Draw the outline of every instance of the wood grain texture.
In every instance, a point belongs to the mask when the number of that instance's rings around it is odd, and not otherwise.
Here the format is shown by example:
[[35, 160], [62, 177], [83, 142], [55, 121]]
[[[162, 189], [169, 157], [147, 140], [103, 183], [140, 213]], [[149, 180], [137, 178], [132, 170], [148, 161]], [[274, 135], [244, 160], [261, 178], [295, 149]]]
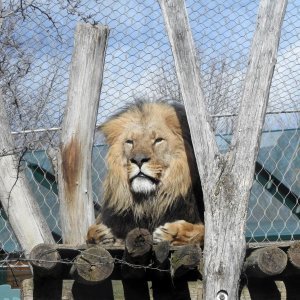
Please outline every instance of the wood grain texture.
[[[41, 243], [54, 243], [54, 239], [48, 226], [44, 219], [40, 210], [32, 194], [24, 173], [24, 168], [20, 165], [21, 163], [18, 156], [14, 154], [15, 149], [13, 139], [11, 135], [11, 130], [5, 108], [1, 92], [0, 95], [0, 171], [0, 197], [1, 203], [12, 228], [26, 256], [28, 256], [33, 247]], [[22, 155], [22, 153], [17, 154]]]
[[217, 148], [215, 138], [211, 128], [201, 87], [201, 80], [196, 61], [196, 52], [189, 25], [184, 0], [159, 0], [161, 7], [174, 58], [177, 75], [187, 113], [196, 158], [203, 189], [205, 208], [205, 223], [204, 276], [204, 299], [219, 299], [221, 294], [229, 299], [237, 299], [239, 280], [246, 249], [245, 236], [244, 237], [249, 194], [252, 186], [254, 170], [265, 113], [268, 100], [270, 86], [276, 59], [281, 27], [287, 1], [262, 0], [259, 7], [257, 27], [253, 38], [244, 90], [240, 106], [240, 112], [232, 143], [226, 155], [221, 155]]
[[261, 248], [253, 251], [250, 255], [246, 260], [243, 267], [243, 272], [245, 272], [247, 276], [252, 277], [261, 278], [278, 275], [283, 272], [287, 265], [287, 256], [285, 252], [279, 248], [275, 247], [267, 247], [265, 248]]
[[141, 279], [145, 278], [146, 270], [142, 268], [136, 268], [135, 265], [143, 266], [147, 266], [150, 262], [152, 254], [152, 244], [153, 246], [152, 236], [147, 229], [139, 228], [135, 228], [128, 233], [125, 240], [125, 250], [123, 256], [123, 260], [129, 264], [123, 264], [121, 267], [121, 272], [124, 279]]
[[292, 265], [294, 267], [299, 270], [300, 270], [300, 242], [293, 242], [295, 243], [291, 245], [287, 252], [288, 257], [289, 261]]
[[216, 157], [218, 155], [218, 148], [211, 128], [210, 119], [206, 109], [205, 100], [201, 85], [201, 81], [199, 69], [197, 64], [196, 51], [188, 21], [184, 0], [173, 0], [171, 1], [159, 0], [162, 11], [164, 17], [166, 30], [169, 36], [171, 47], [173, 53], [178, 81], [182, 93], [188, 120], [198, 166], [201, 176], [206, 183], [202, 188], [209, 189], [208, 182], [212, 179], [211, 176], [216, 176], [209, 171], [216, 163]]
[[58, 172], [61, 226], [64, 243], [70, 243], [77, 244], [84, 243], [88, 227], [94, 222], [94, 211], [92, 197], [91, 166], [91, 157], [94, 131], [95, 127], [102, 81], [105, 55], [109, 30], [106, 26], [93, 26], [89, 24], [79, 24], [76, 29], [75, 36], [75, 45], [71, 64], [70, 79], [67, 102], [63, 121], [60, 152], [58, 159]]
[[34, 273], [35, 278], [51, 277], [55, 278], [55, 277], [59, 278], [62, 269], [62, 265], [60, 262], [61, 258], [55, 246], [56, 245], [39, 244], [33, 248], [30, 254], [30, 258], [32, 267], [33, 267]]
[[114, 261], [112, 257], [108, 251], [101, 247], [92, 247], [84, 251], [79, 255], [75, 258], [75, 263], [72, 267], [70, 273], [71, 271], [72, 276], [78, 283], [88, 285], [95, 285], [100, 283], [106, 279], [112, 274], [114, 267]]

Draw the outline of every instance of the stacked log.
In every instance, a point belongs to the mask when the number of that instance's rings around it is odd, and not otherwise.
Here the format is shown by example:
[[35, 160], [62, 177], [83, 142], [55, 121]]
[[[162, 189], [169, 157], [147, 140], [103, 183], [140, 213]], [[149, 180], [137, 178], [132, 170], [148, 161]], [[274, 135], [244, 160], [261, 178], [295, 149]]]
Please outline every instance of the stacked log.
[[[88, 290], [91, 294], [110, 293], [107, 299], [112, 299], [113, 292], [111, 279], [116, 280], [122, 280], [124, 295], [125, 299], [150, 299], [148, 282], [152, 280], [152, 290], [154, 299], [167, 299], [188, 298], [190, 291], [188, 281], [201, 279], [202, 252], [200, 247], [196, 245], [177, 246], [173, 248], [167, 241], [153, 246], [151, 234], [147, 230], [138, 228], [129, 233], [126, 239], [125, 246], [114, 246], [86, 245], [76, 246], [68, 245], [42, 244], [37, 246], [31, 251], [30, 260], [34, 274], [32, 284], [24, 285], [24, 293], [29, 293], [26, 288], [48, 294], [50, 290], [45, 288], [45, 282], [49, 287], [64, 288], [63, 282], [74, 280], [71, 287], [72, 292], [78, 295], [89, 286]], [[264, 245], [260, 248], [249, 248], [244, 264], [243, 272], [251, 297], [246, 299], [252, 299], [256, 295], [271, 295], [272, 291], [278, 293], [277, 287], [280, 280], [287, 291], [299, 290], [293, 282], [300, 277], [300, 242], [291, 242], [287, 244], [275, 244]]]
[[257, 249], [251, 253], [249, 257], [247, 257], [244, 266], [243, 270], [248, 277], [262, 277], [273, 276], [281, 274], [284, 270], [286, 268], [288, 259], [287, 260], [287, 255], [284, 251], [279, 248], [275, 247], [267, 247], [265, 248]]
[[[145, 229], [136, 228], [127, 235], [125, 246], [110, 246], [88, 245], [74, 246], [70, 245], [40, 244], [32, 249], [29, 260], [33, 268], [35, 276], [42, 278], [48, 277], [55, 278], [74, 278], [76, 281], [87, 284], [96, 284], [110, 277], [126, 279], [152, 279], [152, 277], [159, 278], [167, 273], [174, 278], [179, 278], [190, 272], [190, 270], [201, 272], [202, 258], [202, 252], [200, 247], [196, 245], [176, 246], [178, 247], [170, 246], [168, 242], [163, 242], [157, 245], [153, 245], [151, 234]], [[245, 260], [243, 270], [245, 275], [249, 278], [285, 277], [293, 275], [300, 275], [300, 242], [294, 242], [280, 247], [271, 245], [256, 249], [249, 249], [248, 254]], [[113, 268], [117, 262], [119, 268]]]

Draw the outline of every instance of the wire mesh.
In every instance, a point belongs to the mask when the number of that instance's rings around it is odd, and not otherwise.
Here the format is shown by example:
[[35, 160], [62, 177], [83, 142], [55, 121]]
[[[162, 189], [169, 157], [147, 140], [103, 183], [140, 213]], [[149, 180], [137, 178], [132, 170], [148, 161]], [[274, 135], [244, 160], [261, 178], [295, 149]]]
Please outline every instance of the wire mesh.
[[[57, 241], [61, 241], [58, 207], [57, 189], [51, 157], [53, 149], [59, 145], [61, 124], [67, 95], [68, 77], [73, 45], [73, 34], [77, 22], [86, 22], [107, 24], [111, 30], [107, 50], [104, 77], [97, 122], [101, 123], [127, 103], [140, 99], [159, 100], [163, 99], [181, 101], [181, 94], [177, 82], [172, 55], [158, 2], [154, 0], [100, 0], [39, 1], [35, 0], [4, 0], [2, 6], [2, 30], [0, 38], [0, 82], [16, 143], [16, 149], [25, 150], [24, 163], [25, 173], [41, 209]], [[300, 0], [289, 2], [283, 26], [278, 58], [271, 89], [269, 103], [249, 206], [246, 237], [250, 242], [292, 240], [300, 238], [299, 209], [300, 182], [299, 177], [299, 125], [300, 99], [298, 83], [300, 78]], [[246, 71], [249, 50], [255, 26], [259, 1], [186, 0], [191, 27], [198, 52], [198, 61], [202, 77], [202, 83], [209, 112], [212, 116], [214, 129], [220, 149], [226, 152], [238, 109], [242, 86]], [[96, 207], [101, 198], [101, 183], [105, 174], [105, 158], [106, 148], [101, 137], [97, 135], [93, 152], [93, 182], [94, 200]], [[1, 211], [0, 242], [4, 254], [22, 252], [2, 208]]]

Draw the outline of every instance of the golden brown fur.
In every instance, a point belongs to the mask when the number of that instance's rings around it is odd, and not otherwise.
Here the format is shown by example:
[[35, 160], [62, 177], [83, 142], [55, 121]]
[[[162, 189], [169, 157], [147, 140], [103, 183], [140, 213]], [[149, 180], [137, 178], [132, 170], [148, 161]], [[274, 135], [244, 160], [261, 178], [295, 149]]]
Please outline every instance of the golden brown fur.
[[[202, 235], [198, 240], [203, 240], [204, 230], [203, 225], [193, 227], [193, 225], [184, 221], [174, 222], [183, 219], [188, 222], [201, 224], [203, 213], [201, 186], [189, 134], [189, 129], [183, 108], [178, 105], [171, 105], [163, 103], [139, 103], [120, 113], [105, 123], [101, 128], [109, 146], [107, 157], [108, 172], [103, 186], [104, 196], [101, 214], [96, 225], [90, 229], [87, 240], [99, 242], [104, 236], [98, 232], [110, 229], [116, 238], [124, 238], [128, 230], [137, 226], [145, 227], [152, 231], [157, 239], [165, 239], [170, 240], [170, 236], [174, 236], [174, 245], [175, 241], [174, 230], [178, 233], [174, 227], [180, 229], [184, 228], [191, 233], [190, 241], [197, 236]], [[173, 222], [169, 234], [166, 222]], [[120, 226], [126, 227], [126, 229], [117, 228], [117, 222], [121, 222]], [[92, 233], [98, 231], [97, 237]], [[187, 243], [186, 237], [182, 243]], [[180, 235], [186, 235], [181, 231]], [[200, 213], [198, 210], [200, 203]], [[106, 225], [102, 228], [102, 224]]]

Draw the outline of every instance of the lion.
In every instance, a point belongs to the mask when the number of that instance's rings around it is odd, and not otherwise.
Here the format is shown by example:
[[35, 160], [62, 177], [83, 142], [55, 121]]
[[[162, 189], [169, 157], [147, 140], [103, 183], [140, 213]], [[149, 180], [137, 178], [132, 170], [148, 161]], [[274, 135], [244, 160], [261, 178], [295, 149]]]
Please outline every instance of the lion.
[[87, 243], [122, 243], [129, 231], [137, 227], [148, 229], [153, 235], [153, 242], [169, 241], [173, 245], [183, 245], [191, 243], [204, 243], [204, 211], [202, 190], [190, 136], [189, 128], [184, 107], [177, 103], [169, 104], [162, 102], [140, 102], [130, 106], [108, 120], [100, 128], [104, 135], [108, 145], [107, 162], [108, 170], [103, 185], [103, 199], [101, 211], [94, 225], [90, 226], [87, 236]]

